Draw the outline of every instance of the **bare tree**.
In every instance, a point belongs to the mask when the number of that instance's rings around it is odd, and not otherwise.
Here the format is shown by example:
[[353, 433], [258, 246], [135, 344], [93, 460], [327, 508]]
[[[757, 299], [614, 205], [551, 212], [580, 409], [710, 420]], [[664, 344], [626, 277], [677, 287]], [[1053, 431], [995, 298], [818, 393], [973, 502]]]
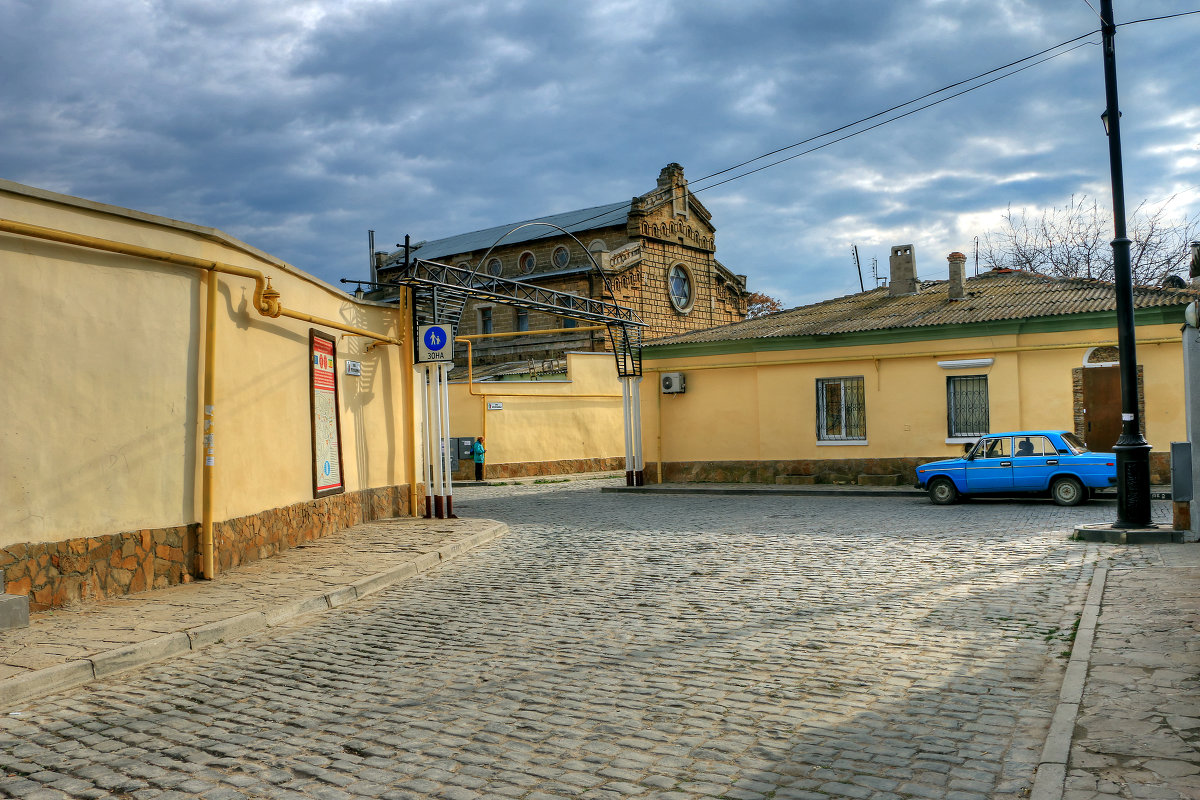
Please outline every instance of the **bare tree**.
[[[1065, 206], [1044, 210], [1035, 218], [1023, 210], [1016, 214], [1010, 206], [1003, 215], [1001, 229], [985, 234], [981, 256], [987, 266], [1035, 271], [1058, 277], [1082, 277], [1112, 281], [1114, 276], [1111, 242], [1113, 227], [1111, 215], [1093, 198], [1072, 196]], [[1133, 282], [1140, 285], [1156, 285], [1169, 275], [1183, 273], [1187, 266], [1188, 243], [1200, 233], [1200, 213], [1179, 218], [1170, 216], [1167, 211], [1175, 196], [1152, 208], [1145, 200], [1128, 216], [1127, 225], [1131, 244], [1131, 267]]]

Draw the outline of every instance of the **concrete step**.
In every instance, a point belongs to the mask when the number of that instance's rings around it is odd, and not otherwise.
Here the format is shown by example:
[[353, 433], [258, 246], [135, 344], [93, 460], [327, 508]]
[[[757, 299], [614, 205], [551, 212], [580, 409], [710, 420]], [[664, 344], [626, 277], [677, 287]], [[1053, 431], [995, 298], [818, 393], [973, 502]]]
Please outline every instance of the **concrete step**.
[[0, 569], [0, 631], [29, 626], [29, 598], [25, 595], [16, 595], [4, 593], [5, 585], [4, 573]]
[[29, 597], [24, 595], [0, 594], [0, 631], [26, 627], [29, 625]]

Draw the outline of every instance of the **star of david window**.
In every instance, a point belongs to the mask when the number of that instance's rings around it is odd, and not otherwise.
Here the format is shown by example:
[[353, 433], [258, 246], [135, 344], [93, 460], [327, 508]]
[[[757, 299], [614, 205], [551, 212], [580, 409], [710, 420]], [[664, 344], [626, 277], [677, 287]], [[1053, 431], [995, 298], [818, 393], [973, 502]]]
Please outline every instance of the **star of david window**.
[[692, 275], [684, 264], [675, 264], [668, 272], [668, 290], [670, 301], [675, 310], [682, 314], [689, 313], [694, 301], [694, 287]]

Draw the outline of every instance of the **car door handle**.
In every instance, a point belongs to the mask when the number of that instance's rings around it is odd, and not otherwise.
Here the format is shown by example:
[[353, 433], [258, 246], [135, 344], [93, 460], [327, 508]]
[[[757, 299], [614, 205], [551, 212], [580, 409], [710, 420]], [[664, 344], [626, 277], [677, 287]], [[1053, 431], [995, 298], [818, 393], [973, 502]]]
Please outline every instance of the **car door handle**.
[[1046, 462], [1047, 465], [1058, 465], [1059, 461], [1056, 459], [1048, 459]]
[[1010, 467], [1012, 466], [1012, 462], [1010, 461], [1002, 461], [1000, 464], [1001, 467]]

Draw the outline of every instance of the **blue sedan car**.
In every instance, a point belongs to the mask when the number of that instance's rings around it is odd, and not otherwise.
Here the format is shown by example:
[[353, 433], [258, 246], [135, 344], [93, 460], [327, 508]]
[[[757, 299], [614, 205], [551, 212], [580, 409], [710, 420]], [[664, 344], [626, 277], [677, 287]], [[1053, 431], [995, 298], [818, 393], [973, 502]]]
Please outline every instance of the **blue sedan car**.
[[925, 463], [916, 468], [918, 488], [926, 490], [934, 504], [954, 504], [961, 496], [991, 494], [1048, 493], [1058, 505], [1074, 506], [1088, 499], [1095, 490], [1116, 486], [1116, 460], [1114, 454], [1091, 452], [1079, 438], [1070, 432], [1055, 430], [1035, 430], [989, 434], [981, 438], [964, 457]]

